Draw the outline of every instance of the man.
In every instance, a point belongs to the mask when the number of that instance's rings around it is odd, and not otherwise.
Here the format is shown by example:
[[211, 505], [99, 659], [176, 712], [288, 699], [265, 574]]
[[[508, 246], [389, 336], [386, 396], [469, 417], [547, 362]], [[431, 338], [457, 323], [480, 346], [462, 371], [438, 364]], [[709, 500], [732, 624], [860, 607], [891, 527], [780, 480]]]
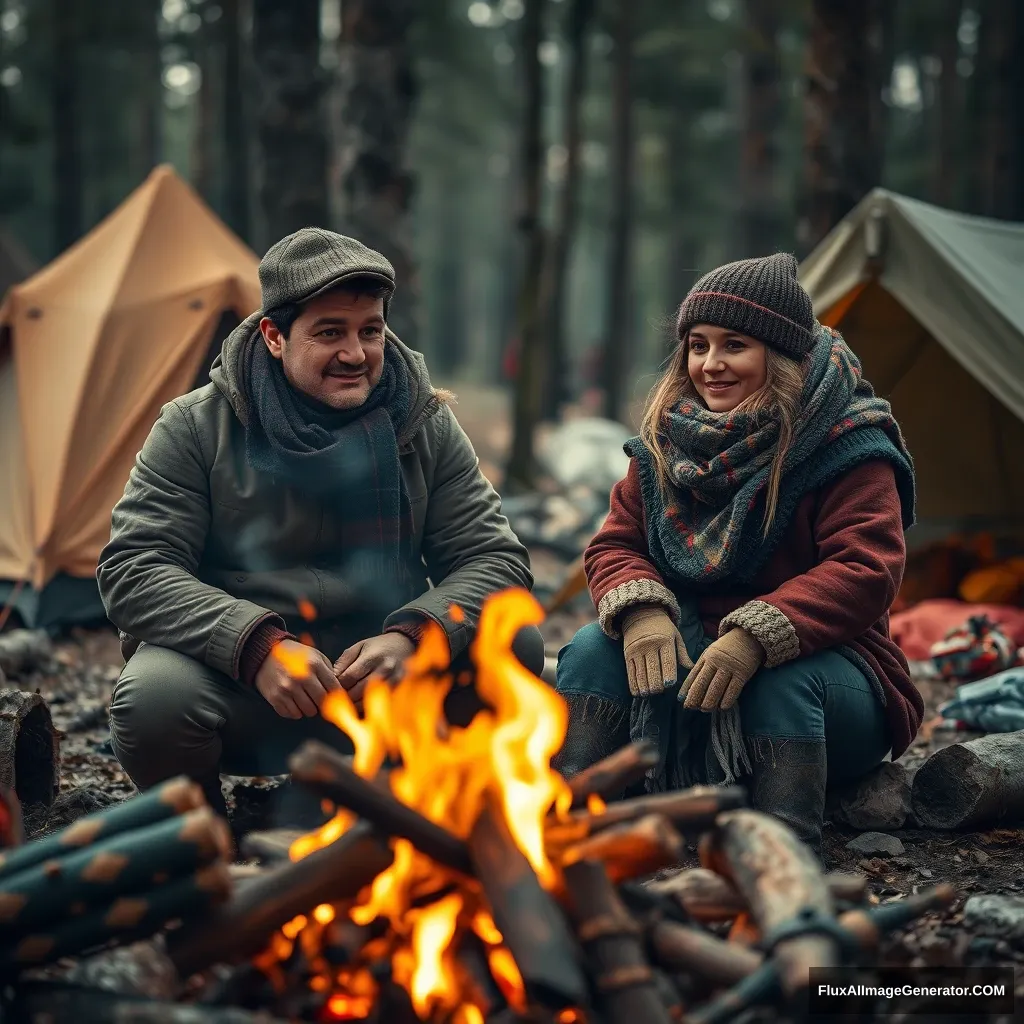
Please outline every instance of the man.
[[[120, 629], [126, 662], [109, 711], [113, 748], [126, 772], [141, 789], [183, 772], [201, 783], [212, 806], [224, 813], [219, 775], [285, 772], [287, 756], [305, 737], [343, 743], [342, 733], [317, 715], [326, 693], [343, 686], [358, 703], [371, 674], [392, 674], [413, 649], [426, 621], [443, 626], [453, 658], [463, 655], [485, 598], [507, 587], [532, 587], [528, 555], [500, 512], [500, 499], [480, 471], [472, 446], [446, 403], [447, 395], [432, 388], [423, 360], [385, 328], [395, 277], [391, 263], [356, 240], [308, 227], [273, 245], [259, 266], [263, 305], [226, 339], [207, 385], [165, 406], [136, 461], [123, 497], [112, 513], [112, 537], [99, 559], [98, 584], [109, 618]], [[518, 635], [514, 651], [539, 676], [544, 658], [540, 632], [531, 627]]]

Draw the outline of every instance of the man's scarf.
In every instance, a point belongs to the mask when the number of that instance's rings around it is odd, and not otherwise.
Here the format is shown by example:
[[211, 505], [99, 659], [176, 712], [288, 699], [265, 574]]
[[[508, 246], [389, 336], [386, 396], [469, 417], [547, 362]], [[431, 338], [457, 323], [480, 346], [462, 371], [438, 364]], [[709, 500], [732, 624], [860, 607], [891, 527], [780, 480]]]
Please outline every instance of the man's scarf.
[[385, 341], [383, 374], [363, 405], [351, 410], [335, 410], [302, 394], [288, 383], [280, 361], [271, 356], [258, 331], [251, 336], [241, 354], [242, 380], [247, 401], [246, 458], [254, 469], [274, 476], [298, 491], [329, 504], [331, 517], [341, 521], [346, 550], [338, 552], [339, 569], [344, 569], [350, 583], [382, 584], [390, 577], [397, 585], [405, 576], [414, 556], [411, 506], [399, 459], [397, 433], [405, 424], [411, 408], [411, 381], [408, 367], [394, 346]]
[[748, 584], [767, 562], [785, 532], [801, 498], [868, 460], [886, 460], [895, 470], [905, 529], [913, 523], [915, 499], [912, 461], [890, 407], [861, 376], [861, 364], [837, 331], [818, 325], [816, 343], [809, 356], [798, 418], [784, 462], [775, 517], [766, 537], [763, 530], [768, 480], [780, 433], [779, 417], [775, 411], [714, 413], [689, 396], [665, 412], [658, 437], [669, 464], [670, 487], [664, 496], [658, 481], [652, 456], [638, 437], [626, 442], [625, 451], [637, 460], [648, 527], [648, 545], [653, 560], [671, 587], [673, 580], [707, 592], [738, 582]]

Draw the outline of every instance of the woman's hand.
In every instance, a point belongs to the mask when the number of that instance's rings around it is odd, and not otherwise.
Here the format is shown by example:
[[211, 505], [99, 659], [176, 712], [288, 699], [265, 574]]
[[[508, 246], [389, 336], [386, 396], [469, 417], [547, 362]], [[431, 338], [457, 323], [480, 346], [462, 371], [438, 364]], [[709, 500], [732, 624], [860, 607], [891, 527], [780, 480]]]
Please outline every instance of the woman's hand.
[[692, 664], [681, 636], [668, 612], [661, 605], [640, 605], [628, 609], [622, 616], [622, 636], [630, 693], [634, 696], [652, 696], [662, 693], [667, 685], [674, 684], [678, 677], [678, 667], [691, 668]]
[[706, 648], [682, 685], [677, 699], [684, 701], [684, 707], [703, 711], [726, 710], [734, 705], [745, 685], [764, 663], [766, 656], [764, 648], [750, 633], [740, 628], [733, 628]]

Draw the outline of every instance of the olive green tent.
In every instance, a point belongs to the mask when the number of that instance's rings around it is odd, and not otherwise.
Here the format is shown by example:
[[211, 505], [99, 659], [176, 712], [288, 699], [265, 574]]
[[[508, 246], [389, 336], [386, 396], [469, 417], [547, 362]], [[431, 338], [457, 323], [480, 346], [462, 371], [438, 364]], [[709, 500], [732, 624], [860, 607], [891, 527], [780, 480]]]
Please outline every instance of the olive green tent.
[[892, 405], [915, 461], [919, 493], [919, 526], [913, 533], [917, 544], [957, 530], [988, 529], [1024, 537], [1024, 225], [959, 214], [880, 189], [871, 193], [827, 236], [801, 266], [800, 278], [812, 297], [819, 320], [839, 329], [862, 361], [865, 376]]

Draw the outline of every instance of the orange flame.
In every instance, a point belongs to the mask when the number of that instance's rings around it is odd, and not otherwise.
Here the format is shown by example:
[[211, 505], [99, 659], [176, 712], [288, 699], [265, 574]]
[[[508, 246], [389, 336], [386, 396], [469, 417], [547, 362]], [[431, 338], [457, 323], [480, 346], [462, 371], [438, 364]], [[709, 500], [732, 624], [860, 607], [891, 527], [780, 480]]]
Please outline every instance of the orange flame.
[[[388, 775], [394, 797], [461, 838], [468, 837], [489, 797], [501, 808], [514, 840], [548, 889], [558, 886], [557, 873], [545, 848], [545, 821], [552, 809], [563, 816], [573, 800], [567, 784], [549, 763], [564, 739], [568, 709], [558, 693], [523, 667], [511, 650], [513, 638], [522, 627], [541, 623], [544, 614], [535, 599], [524, 590], [508, 590], [491, 598], [484, 606], [470, 654], [476, 666], [476, 687], [486, 706], [464, 727], [451, 726], [444, 717], [444, 701], [452, 685], [448, 638], [439, 624], [429, 622], [397, 685], [373, 678], [366, 688], [362, 717], [344, 690], [332, 692], [324, 700], [320, 713], [350, 737], [354, 747], [353, 769], [364, 778], [375, 778], [386, 758], [398, 764]], [[392, 957], [393, 977], [408, 990], [417, 1014], [424, 1018], [439, 1011], [467, 1024], [474, 1024], [483, 1016], [460, 992], [452, 961], [459, 931], [471, 927], [485, 943], [492, 974], [512, 1006], [525, 1008], [525, 991], [520, 973], [482, 901], [480, 890], [416, 850], [407, 840], [395, 839], [392, 867], [378, 875], [363, 900], [349, 911], [352, 920], [363, 925], [383, 916], [397, 940]], [[354, 822], [353, 814], [340, 808], [333, 819], [316, 832], [299, 838], [289, 851], [295, 861], [340, 837]], [[331, 909], [317, 908], [312, 913], [316, 927]], [[451, 605], [448, 615], [456, 622], [465, 617], [461, 609]], [[295, 921], [282, 930], [294, 938]], [[429, 903], [430, 893], [446, 893]]]
[[297, 604], [299, 613], [304, 620], [308, 622], [312, 622], [316, 620], [317, 616], [317, 610], [311, 601], [305, 598], [300, 598]]

